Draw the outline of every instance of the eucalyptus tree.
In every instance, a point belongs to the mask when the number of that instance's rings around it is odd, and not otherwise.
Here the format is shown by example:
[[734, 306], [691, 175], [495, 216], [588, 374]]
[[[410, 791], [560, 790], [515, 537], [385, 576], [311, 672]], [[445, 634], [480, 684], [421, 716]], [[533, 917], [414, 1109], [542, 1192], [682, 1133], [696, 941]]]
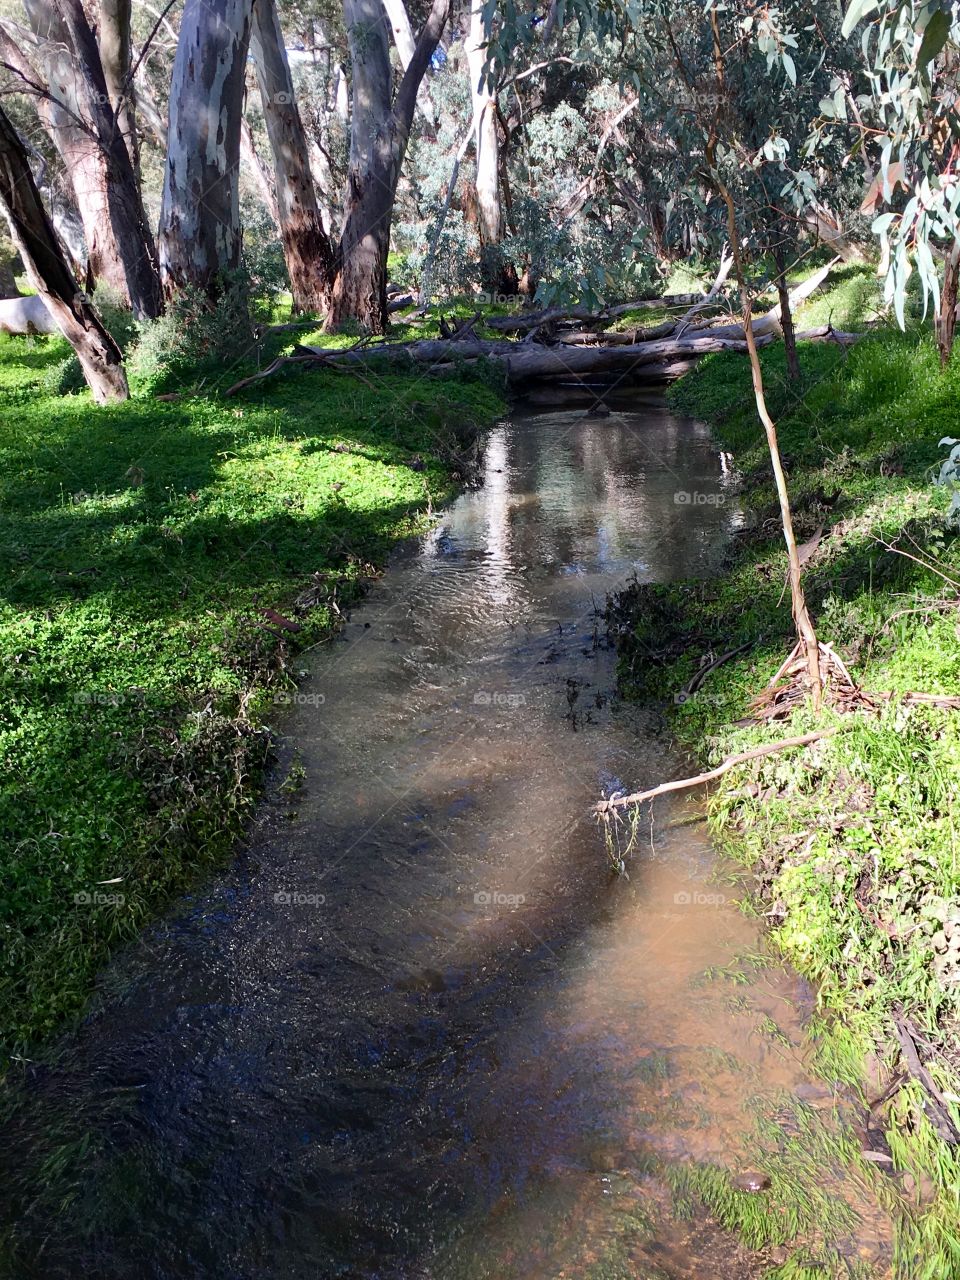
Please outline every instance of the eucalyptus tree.
[[169, 121], [159, 236], [160, 264], [165, 294], [171, 296], [186, 288], [197, 288], [215, 300], [240, 266], [241, 248], [238, 173], [245, 74], [252, 20], [252, 0], [186, 0], [181, 20], [169, 99]]
[[481, 268], [484, 284], [496, 291], [500, 278], [498, 251], [502, 237], [502, 215], [500, 181], [500, 149], [496, 81], [485, 73], [490, 32], [490, 12], [482, 0], [473, 0], [470, 11], [468, 31], [464, 46], [472, 99], [472, 125], [475, 159], [475, 184], [477, 204], [477, 219], [481, 250]]
[[952, 350], [960, 272], [960, 83], [960, 5], [928, 0], [851, 0], [842, 28], [862, 54], [860, 84], [836, 76], [822, 104], [822, 118], [813, 125], [811, 149], [833, 134], [838, 122], [855, 134], [854, 150], [874, 171], [863, 208], [876, 215], [871, 226], [880, 239], [886, 271], [885, 291], [900, 324], [904, 325], [908, 283], [915, 268], [926, 308], [930, 304], [936, 316], [941, 359], [945, 364]]
[[383, 333], [387, 327], [386, 266], [397, 186], [408, 143], [419, 89], [451, 13], [451, 0], [435, 0], [419, 34], [413, 54], [394, 94], [389, 51], [389, 28], [380, 0], [343, 0], [352, 66], [350, 159], [343, 205], [343, 227], [335, 253], [330, 303], [325, 320], [329, 328], [337, 329], [347, 318], [357, 321], [372, 333]]
[[156, 317], [162, 306], [155, 248], [123, 122], [130, 119], [119, 97], [111, 93], [97, 40], [80, 0], [23, 0], [30, 30], [6, 20], [0, 28], [0, 51], [7, 66], [18, 77], [14, 87], [26, 90], [35, 100], [40, 119], [59, 152], [74, 190], [86, 240], [89, 282], [103, 281], [141, 317]]
[[99, 49], [107, 88], [118, 129], [127, 148], [133, 169], [137, 173], [139, 166], [139, 144], [136, 120], [136, 107], [132, 59], [132, 0], [100, 0], [98, 15]]

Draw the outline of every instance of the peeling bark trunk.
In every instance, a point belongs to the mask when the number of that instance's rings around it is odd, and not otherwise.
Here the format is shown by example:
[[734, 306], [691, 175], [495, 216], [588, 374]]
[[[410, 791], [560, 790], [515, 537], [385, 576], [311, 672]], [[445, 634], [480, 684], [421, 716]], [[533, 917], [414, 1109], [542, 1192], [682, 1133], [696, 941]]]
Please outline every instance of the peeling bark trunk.
[[308, 145], [296, 101], [275, 0], [255, 0], [250, 46], [257, 73], [267, 130], [273, 154], [277, 203], [284, 254], [292, 291], [294, 312], [324, 312], [328, 304], [333, 268], [333, 251], [322, 222], [310, 168]]
[[385, 333], [388, 321], [386, 293], [386, 263], [397, 184], [408, 141], [417, 92], [449, 15], [452, 0], [435, 0], [391, 109], [391, 81], [387, 25], [380, 0], [344, 0], [344, 13], [349, 37], [353, 67], [350, 161], [345, 195], [343, 229], [334, 264], [334, 281], [326, 326], [335, 330], [345, 319], [354, 319], [373, 333]]
[[241, 249], [238, 173], [245, 65], [250, 37], [252, 0], [187, 0], [181, 23], [170, 94], [168, 139], [159, 236], [161, 277], [167, 297], [186, 287], [200, 288], [213, 302], [222, 294], [226, 277], [239, 268]]
[[470, 27], [465, 46], [473, 108], [473, 124], [475, 145], [477, 209], [484, 286], [495, 292], [499, 285], [499, 273], [495, 259], [502, 237], [502, 215], [500, 193], [499, 143], [496, 98], [484, 80], [484, 68], [487, 54], [488, 34], [484, 21], [484, 6], [482, 0], [474, 0], [470, 18]]
[[111, 105], [135, 174], [139, 176], [139, 142], [136, 128], [134, 86], [130, 80], [131, 62], [131, 30], [132, 0], [100, 0], [99, 49]]
[[51, 97], [38, 109], [69, 171], [82, 221], [87, 245], [89, 271], [94, 280], [102, 280], [141, 317], [159, 316], [162, 304], [155, 250], [133, 166], [111, 105], [100, 53], [80, 0], [24, 0], [31, 27], [39, 39], [38, 56]]
[[74, 349], [95, 399], [99, 403], [128, 398], [128, 389], [120, 351], [100, 320], [89, 301], [80, 291], [66, 261], [30, 170], [26, 150], [6, 114], [0, 108], [0, 197], [8, 213], [15, 242], [22, 257], [31, 282], [58, 326]]

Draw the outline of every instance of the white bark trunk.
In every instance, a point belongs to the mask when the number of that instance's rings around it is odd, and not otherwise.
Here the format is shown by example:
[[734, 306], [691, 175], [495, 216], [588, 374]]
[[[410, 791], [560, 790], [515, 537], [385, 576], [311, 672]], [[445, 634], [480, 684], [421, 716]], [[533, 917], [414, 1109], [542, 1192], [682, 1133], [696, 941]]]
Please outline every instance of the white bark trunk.
[[[383, 4], [396, 46], [402, 69], [406, 71], [414, 54], [416, 43], [404, 0], [383, 0]], [[431, 126], [436, 125], [436, 114], [431, 99], [422, 84], [417, 99], [417, 105], [423, 116]]]
[[465, 45], [473, 108], [473, 121], [476, 161], [476, 184], [480, 241], [483, 249], [496, 249], [502, 237], [502, 217], [500, 191], [499, 143], [496, 98], [483, 78], [489, 35], [484, 23], [484, 8], [482, 0], [474, 0], [471, 12], [469, 33]]
[[186, 0], [175, 58], [170, 97], [167, 153], [160, 223], [160, 267], [165, 292], [169, 295], [186, 286], [198, 287], [214, 300], [223, 290], [227, 278], [240, 265], [241, 233], [239, 214], [238, 171], [245, 67], [251, 28], [251, 0]]

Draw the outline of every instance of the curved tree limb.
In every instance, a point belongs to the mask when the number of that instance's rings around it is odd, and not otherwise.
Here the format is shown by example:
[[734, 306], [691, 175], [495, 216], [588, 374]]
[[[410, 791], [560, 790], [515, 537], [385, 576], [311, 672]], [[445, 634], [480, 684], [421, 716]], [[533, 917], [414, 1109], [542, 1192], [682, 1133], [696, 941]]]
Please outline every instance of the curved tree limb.
[[838, 725], [771, 743], [728, 757], [715, 768], [694, 776], [663, 783], [651, 789], [624, 796], [613, 796], [594, 805], [594, 811], [601, 816], [618, 809], [636, 806], [662, 795], [715, 781], [738, 765], [794, 747], [803, 747], [838, 733], [847, 726]]

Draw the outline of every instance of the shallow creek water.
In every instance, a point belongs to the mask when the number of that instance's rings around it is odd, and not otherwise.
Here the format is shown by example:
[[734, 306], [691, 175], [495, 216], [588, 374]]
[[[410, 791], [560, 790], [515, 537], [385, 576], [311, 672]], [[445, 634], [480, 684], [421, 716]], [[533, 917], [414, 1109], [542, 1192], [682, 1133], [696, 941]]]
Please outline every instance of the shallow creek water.
[[[629, 880], [614, 876], [590, 806], [610, 790], [653, 783], [685, 770], [655, 714], [616, 700], [614, 661], [598, 614], [607, 593], [635, 574], [642, 582], [709, 575], [740, 515], [708, 430], [655, 406], [594, 418], [579, 410], [515, 415], [489, 435], [482, 487], [461, 496], [423, 539], [402, 549], [334, 642], [301, 660], [308, 670], [283, 727], [306, 772], [302, 790], [270, 800], [231, 870], [151, 929], [103, 974], [95, 1011], [46, 1063], [22, 1071], [25, 1097], [3, 1141], [20, 1276], [253, 1280], [341, 1277], [428, 1280], [684, 1277], [749, 1280], [771, 1263], [744, 1249], [701, 1209], [678, 1221], [672, 1211], [669, 1173], [693, 1161], [764, 1171], [754, 1132], [757, 1113], [790, 1117], [794, 1105], [828, 1128], [841, 1122], [848, 1105], [810, 1074], [802, 1025], [813, 999], [802, 981], [762, 955], [761, 928], [737, 909], [691, 799], [662, 804], [629, 860]], [[852, 1222], [840, 1249], [854, 1262], [883, 1262], [887, 1226], [864, 1188], [844, 1182]]]

